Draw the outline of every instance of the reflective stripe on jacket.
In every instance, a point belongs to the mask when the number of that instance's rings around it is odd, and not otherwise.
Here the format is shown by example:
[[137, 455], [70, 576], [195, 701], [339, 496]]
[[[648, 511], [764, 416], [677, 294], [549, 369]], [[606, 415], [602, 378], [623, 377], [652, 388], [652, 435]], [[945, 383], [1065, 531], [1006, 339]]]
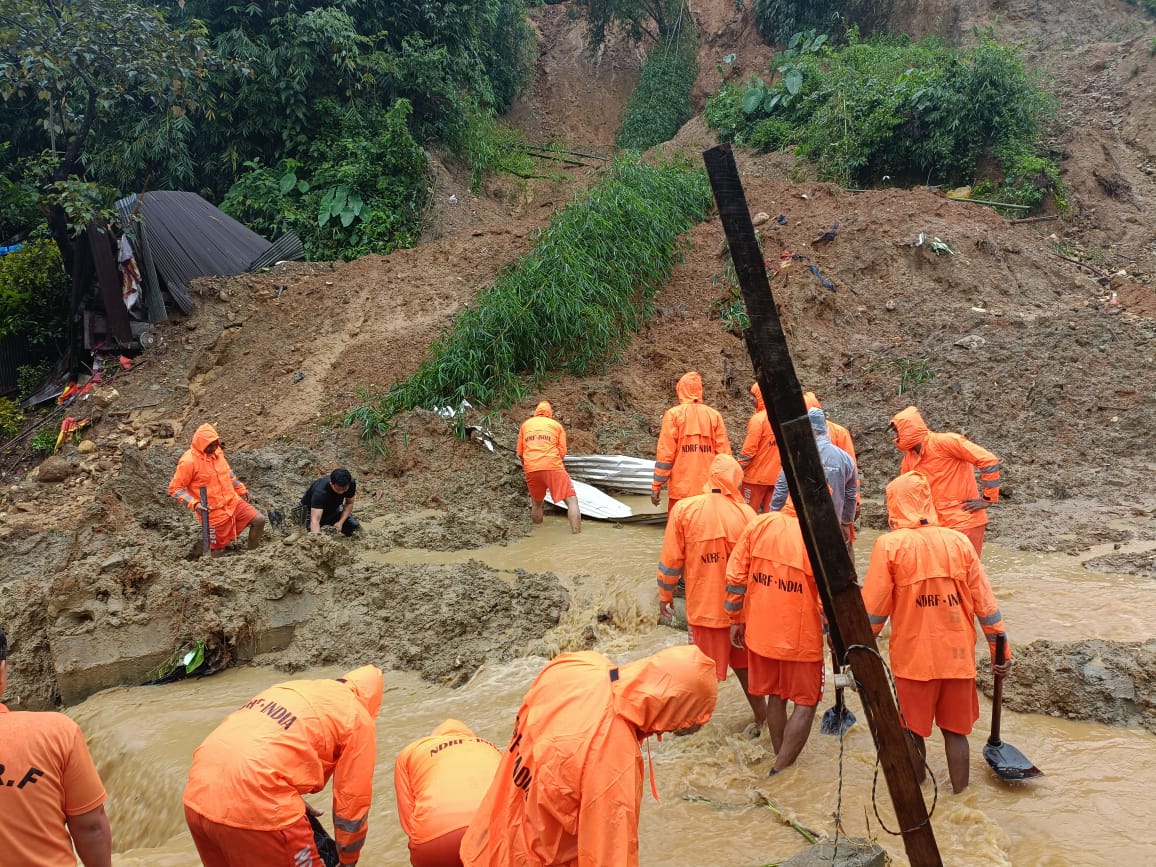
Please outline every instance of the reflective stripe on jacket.
[[563, 459], [567, 453], [566, 435], [563, 426], [552, 418], [552, 410], [548, 402], [540, 402], [533, 418], [525, 420], [520, 428], [515, 452], [522, 458], [524, 472], [565, 469]]
[[975, 467], [980, 470], [983, 499], [995, 504], [999, 498], [1000, 462], [998, 457], [959, 434], [930, 432], [916, 407], [910, 405], [891, 419], [898, 435], [897, 445], [903, 452], [901, 472], [918, 471], [926, 476], [930, 485], [940, 525], [957, 529], [968, 529], [986, 525], [988, 521], [987, 509], [966, 512], [961, 505], [966, 500], [979, 498], [981, 494], [975, 478]]
[[797, 516], [780, 510], [757, 516], [742, 533], [731, 555], [726, 572], [726, 608], [732, 624], [746, 622], [744, 645], [764, 658], [792, 661], [817, 661], [823, 659], [823, 623], [821, 604]]
[[986, 636], [993, 656], [995, 639], [1005, 628], [987, 576], [970, 541], [961, 532], [938, 525], [928, 480], [920, 472], [902, 474], [887, 486], [887, 505], [893, 530], [876, 539], [862, 592], [864, 603], [874, 631], [878, 634], [889, 617], [892, 621], [891, 662], [895, 676], [924, 681], [943, 678], [975, 678], [976, 616]]
[[680, 577], [685, 579], [687, 621], [692, 625], [716, 628], [727, 627], [731, 621], [725, 610], [725, 578], [728, 558], [742, 531], [756, 514], [744, 501], [739, 486], [742, 474], [736, 461], [727, 454], [715, 457], [707, 486], [712, 491], [678, 501], [668, 517], [657, 575], [660, 601], [671, 602]]
[[468, 826], [493, 778], [501, 757], [500, 751], [492, 743], [476, 736], [464, 723], [450, 719], [438, 726], [432, 734], [408, 744], [397, 756], [394, 775], [399, 821], [411, 844], [417, 845]]
[[380, 706], [383, 687], [382, 671], [373, 666], [364, 666], [338, 679], [290, 681], [270, 687], [227, 717], [195, 750], [182, 803], [212, 822], [249, 830], [281, 830], [304, 816], [303, 794], [320, 792], [333, 777], [333, 824], [341, 863], [357, 862], [366, 836], [376, 757], [375, 717]]
[[219, 446], [211, 455], [204, 452], [205, 447], [220, 438], [213, 425], [203, 424], [195, 431], [190, 448], [181, 455], [167, 492], [194, 511], [200, 501], [199, 488], [205, 486], [210, 510], [210, 523], [216, 525], [223, 522], [232, 516], [240, 499], [248, 493], [246, 486], [237, 479]]
[[591, 652], [563, 653], [548, 663], [531, 686], [517, 715], [513, 735], [491, 784], [463, 839], [460, 851], [464, 867], [638, 867], [638, 824], [644, 773], [639, 743], [648, 735], [709, 721], [718, 695], [714, 663], [692, 644], [670, 648], [620, 668], [604, 656]]
[[732, 454], [724, 421], [718, 412], [702, 403], [702, 383], [699, 373], [689, 372], [679, 379], [676, 389], [681, 404], [667, 410], [664, 414], [656, 451], [656, 460], [651, 490], [658, 491], [668, 484], [668, 497], [676, 500], [700, 494], [708, 476], [711, 463], [716, 454]]

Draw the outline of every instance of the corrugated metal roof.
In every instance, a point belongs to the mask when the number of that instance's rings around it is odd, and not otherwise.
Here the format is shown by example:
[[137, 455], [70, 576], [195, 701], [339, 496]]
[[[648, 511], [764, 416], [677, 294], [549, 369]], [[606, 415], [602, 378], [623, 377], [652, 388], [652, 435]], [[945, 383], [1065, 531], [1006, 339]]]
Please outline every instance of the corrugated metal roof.
[[[177, 191], [156, 191], [142, 194], [139, 210], [145, 226], [146, 244], [157, 273], [181, 310], [187, 314], [195, 308], [187, 285], [192, 279], [205, 276], [227, 276], [245, 273], [251, 264], [273, 246], [270, 242], [220, 210], [196, 193]], [[117, 201], [117, 209], [127, 226], [138, 206], [135, 195]]]
[[571, 478], [605, 488], [632, 493], [650, 495], [655, 461], [621, 455], [569, 455], [564, 458], [564, 465]]
[[289, 231], [283, 235], [264, 253], [249, 264], [247, 271], [256, 271], [274, 264], [280, 261], [294, 261], [304, 259], [305, 252], [303, 243], [294, 231]]

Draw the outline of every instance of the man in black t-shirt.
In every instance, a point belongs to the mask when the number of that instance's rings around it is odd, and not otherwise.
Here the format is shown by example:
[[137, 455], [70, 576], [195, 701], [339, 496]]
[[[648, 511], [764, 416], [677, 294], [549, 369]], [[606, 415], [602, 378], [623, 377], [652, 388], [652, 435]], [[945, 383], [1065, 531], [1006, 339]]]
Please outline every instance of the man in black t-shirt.
[[360, 529], [360, 522], [352, 515], [357, 486], [349, 471], [343, 468], [339, 468], [311, 484], [303, 496], [297, 510], [300, 522], [305, 525], [310, 533], [319, 533], [322, 527], [331, 525], [347, 537]]

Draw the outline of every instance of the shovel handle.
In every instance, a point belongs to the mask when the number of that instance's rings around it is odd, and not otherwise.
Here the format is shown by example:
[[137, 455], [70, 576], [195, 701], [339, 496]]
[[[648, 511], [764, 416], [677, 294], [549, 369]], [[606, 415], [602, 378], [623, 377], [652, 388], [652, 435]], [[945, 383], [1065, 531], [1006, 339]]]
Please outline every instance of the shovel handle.
[[200, 515], [202, 534], [202, 556], [206, 557], [210, 556], [210, 539], [209, 508], [208, 504], [207, 489], [204, 485], [199, 488], [199, 499], [203, 509]]
[[[988, 743], [993, 746], [1001, 745], [1000, 732], [1001, 712], [1004, 676], [997, 674], [994, 678], [993, 688], [992, 727]], [[996, 636], [995, 649], [995, 663], [998, 667], [1005, 662], [1006, 646], [1006, 636], [1002, 633]]]

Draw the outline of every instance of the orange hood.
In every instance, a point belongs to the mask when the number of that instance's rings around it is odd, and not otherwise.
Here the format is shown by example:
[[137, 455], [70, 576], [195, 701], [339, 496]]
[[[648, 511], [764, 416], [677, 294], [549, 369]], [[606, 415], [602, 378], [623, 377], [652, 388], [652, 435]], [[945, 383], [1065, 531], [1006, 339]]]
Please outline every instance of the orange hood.
[[929, 525], [939, 525], [929, 483], [925, 475], [918, 472], [908, 472], [899, 476], [886, 486], [886, 500], [891, 529], [914, 528]]
[[896, 443], [900, 450], [907, 451], [923, 443], [929, 433], [929, 429], [916, 407], [908, 406], [893, 417], [890, 422], [896, 429], [898, 436]]
[[676, 391], [680, 404], [693, 403], [701, 403], [703, 398], [703, 389], [701, 375], [693, 371], [685, 374], [677, 381]]
[[619, 676], [612, 684], [613, 703], [616, 714], [634, 724], [641, 737], [673, 731], [705, 723], [710, 720], [717, 700], [718, 684], [714, 662], [695, 645], [681, 645], [666, 649], [618, 669]]
[[432, 736], [451, 735], [461, 735], [469, 737], [475, 737], [474, 732], [464, 723], [455, 719], [448, 719], [433, 730]]
[[709, 470], [708, 480], [703, 490], [707, 493], [717, 490], [724, 494], [727, 498], [737, 503], [744, 503], [745, 499], [742, 493], [743, 470], [732, 455], [720, 454], [714, 457]]
[[750, 391], [754, 398], [756, 403], [756, 411], [761, 411], [765, 410], [765, 404], [759, 384], [756, 382], [751, 386]]
[[365, 665], [348, 673], [341, 678], [360, 700], [367, 710], [372, 718], [376, 718], [380, 708], [383, 692], [383, 672], [374, 665]]
[[540, 417], [553, 418], [553, 412], [552, 405], [547, 401], [542, 401], [537, 404], [534, 414], [535, 417]]
[[803, 397], [805, 406], [808, 410], [815, 409], [821, 409], [821, 405], [817, 397], [814, 392], [809, 391], [804, 393]]
[[215, 428], [210, 424], [206, 423], [198, 427], [195, 432], [192, 439], [191, 448], [199, 454], [204, 456], [206, 447], [214, 441], [219, 441], [219, 435]]

